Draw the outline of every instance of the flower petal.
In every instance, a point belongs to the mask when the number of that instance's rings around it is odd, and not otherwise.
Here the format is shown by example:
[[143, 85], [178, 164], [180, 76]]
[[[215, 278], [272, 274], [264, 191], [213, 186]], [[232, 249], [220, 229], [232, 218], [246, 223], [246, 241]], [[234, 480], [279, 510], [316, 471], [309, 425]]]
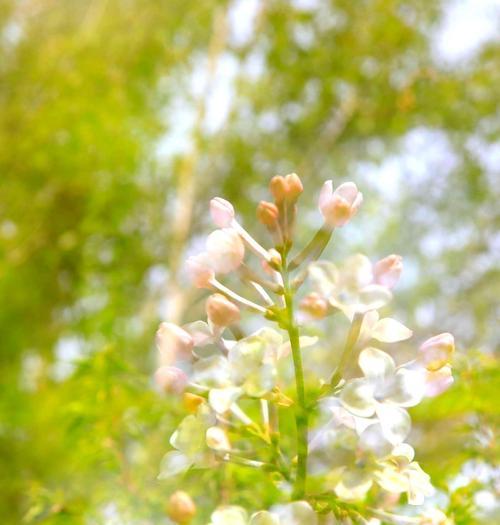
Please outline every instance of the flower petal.
[[405, 492], [408, 490], [408, 480], [407, 476], [397, 469], [394, 464], [387, 462], [383, 462], [384, 468], [375, 471], [375, 478], [377, 483], [386, 491], [397, 494]]
[[249, 525], [280, 525], [279, 517], [274, 515], [267, 511], [260, 511], [253, 514], [250, 519]]
[[391, 384], [385, 389], [385, 400], [403, 407], [412, 407], [420, 403], [425, 393], [425, 375], [420, 371], [401, 368], [396, 373]]
[[193, 366], [193, 372], [192, 379], [194, 383], [198, 383], [210, 387], [219, 388], [229, 386], [231, 386], [230, 371], [228, 360], [224, 356], [218, 355], [214, 355], [212, 356], [198, 360]]
[[380, 422], [384, 436], [394, 445], [398, 445], [401, 441], [402, 443], [409, 433], [411, 426], [411, 422], [410, 417], [404, 409], [388, 403], [379, 403], [376, 408], [376, 412]]
[[384, 306], [390, 302], [392, 298], [392, 294], [386, 287], [374, 284], [372, 284], [362, 288], [360, 291], [360, 302], [364, 305], [367, 310], [378, 309]]
[[392, 357], [388, 354], [376, 348], [368, 347], [361, 352], [358, 359], [359, 366], [367, 378], [383, 383], [395, 373], [396, 366]]
[[343, 198], [351, 205], [353, 204], [355, 200], [359, 193], [356, 185], [352, 182], [345, 182], [337, 187], [334, 193], [341, 196]]
[[205, 441], [204, 436], [207, 427], [204, 421], [195, 415], [189, 415], [183, 419], [176, 431], [172, 435], [170, 439], [170, 443], [173, 447], [182, 452], [187, 456], [191, 458], [197, 454], [205, 448]]
[[349, 257], [343, 263], [341, 271], [341, 281], [344, 286], [354, 291], [358, 291], [370, 284], [373, 278], [372, 269], [372, 265], [368, 257], [362, 254], [356, 254]]
[[359, 447], [364, 451], [370, 452], [380, 458], [388, 455], [393, 450], [393, 446], [384, 435], [380, 424], [379, 423], [368, 426], [361, 434], [359, 438]]
[[343, 388], [340, 395], [340, 399], [344, 407], [354, 414], [363, 417], [369, 417], [373, 415], [375, 411], [376, 402], [373, 396], [373, 385], [368, 382], [364, 379], [354, 379], [347, 382]]
[[213, 512], [211, 516], [211, 525], [246, 525], [248, 520], [248, 516], [246, 510], [241, 507], [235, 506], [224, 506], [220, 507]]
[[236, 401], [241, 394], [241, 388], [237, 387], [226, 387], [228, 388], [216, 389], [211, 389], [209, 393], [209, 404], [217, 413], [222, 414], [228, 411], [233, 403]]
[[408, 462], [409, 463], [414, 460], [413, 459], [415, 454], [413, 447], [405, 443], [402, 443], [398, 445], [392, 450], [392, 455], [397, 457], [401, 457], [405, 458]]
[[436, 371], [426, 371], [426, 388], [425, 395], [428, 397], [434, 397], [440, 394], [449, 388], [453, 384], [454, 380], [450, 366], [445, 366]]
[[401, 323], [391, 318], [384, 318], [376, 322], [372, 330], [371, 337], [379, 341], [386, 343], [392, 343], [406, 340], [412, 336], [413, 332]]
[[336, 485], [334, 490], [338, 497], [347, 501], [354, 501], [363, 499], [373, 483], [371, 475], [366, 471], [359, 469], [352, 469], [348, 470], [345, 470], [342, 474], [341, 480]]
[[164, 455], [161, 461], [160, 466], [160, 471], [156, 479], [167, 479], [187, 471], [192, 464], [192, 462], [186, 455], [181, 452], [177, 451], [170, 451]]
[[339, 273], [336, 267], [333, 263], [325, 261], [317, 261], [319, 262], [314, 262], [309, 265], [308, 270], [309, 276], [313, 284], [314, 288], [324, 296], [329, 296], [336, 290], [339, 280]]
[[270, 511], [279, 518], [279, 523], [289, 525], [317, 525], [318, 519], [310, 504], [304, 501], [295, 501], [285, 505], [276, 505]]
[[422, 505], [426, 496], [430, 496], [434, 494], [435, 490], [430, 481], [430, 476], [421, 469], [420, 465], [416, 462], [412, 462], [405, 471], [408, 477], [409, 482], [408, 493], [408, 503], [412, 505]]
[[207, 429], [206, 434], [206, 445], [210, 448], [214, 450], [221, 451], [230, 451], [231, 447], [228, 436], [222, 427], [214, 426]]

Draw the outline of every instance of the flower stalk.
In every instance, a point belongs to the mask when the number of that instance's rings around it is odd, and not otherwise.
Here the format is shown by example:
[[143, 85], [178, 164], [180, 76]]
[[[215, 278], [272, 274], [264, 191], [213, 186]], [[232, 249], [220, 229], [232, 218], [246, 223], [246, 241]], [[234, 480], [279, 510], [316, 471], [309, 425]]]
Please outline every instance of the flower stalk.
[[298, 326], [296, 323], [294, 313], [294, 294], [290, 285], [289, 272], [286, 262], [286, 252], [282, 252], [283, 266], [283, 271], [282, 273], [285, 291], [284, 295], [287, 320], [286, 325], [292, 352], [296, 388], [297, 402], [295, 410], [295, 417], [297, 437], [297, 463], [296, 474], [292, 497], [294, 499], [301, 499], [305, 496], [307, 476], [308, 436], [308, 413], [306, 403], [304, 376]]

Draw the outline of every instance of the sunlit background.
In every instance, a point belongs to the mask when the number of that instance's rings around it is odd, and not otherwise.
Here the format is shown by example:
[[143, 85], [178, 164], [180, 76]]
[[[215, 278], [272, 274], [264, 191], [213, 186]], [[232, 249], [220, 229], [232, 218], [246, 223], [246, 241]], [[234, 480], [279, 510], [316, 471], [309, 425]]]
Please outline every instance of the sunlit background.
[[[296, 171], [304, 182], [298, 236], [304, 242], [321, 223], [315, 204], [323, 180], [354, 181], [365, 194], [365, 205], [355, 220], [337, 236], [327, 255], [335, 261], [360, 250], [375, 260], [393, 252], [404, 256], [405, 270], [395, 301], [398, 318], [414, 327], [416, 339], [447, 330], [456, 336], [455, 384], [446, 394], [411, 411], [416, 425], [410, 440], [418, 449], [422, 467], [432, 475], [440, 504], [453, 508], [461, 523], [495, 523], [499, 518], [500, 471], [498, 467], [499, 375], [496, 358], [499, 330], [500, 67], [499, 0], [422, 1], [418, 0], [191, 0], [0, 0], [0, 490], [0, 524], [166, 524], [165, 501], [176, 485], [156, 480], [159, 460], [168, 447], [168, 437], [183, 413], [177, 402], [157, 394], [150, 379], [155, 366], [154, 333], [160, 320], [183, 322], [195, 319], [203, 305], [187, 283], [182, 261], [197, 250], [209, 228], [208, 199], [218, 195], [232, 201], [249, 229], [264, 241], [264, 230], [255, 225], [255, 205], [266, 193], [270, 176]], [[182, 481], [199, 503], [201, 524], [220, 497], [209, 476], [198, 473]], [[262, 488], [252, 486], [249, 504], [267, 499]]]

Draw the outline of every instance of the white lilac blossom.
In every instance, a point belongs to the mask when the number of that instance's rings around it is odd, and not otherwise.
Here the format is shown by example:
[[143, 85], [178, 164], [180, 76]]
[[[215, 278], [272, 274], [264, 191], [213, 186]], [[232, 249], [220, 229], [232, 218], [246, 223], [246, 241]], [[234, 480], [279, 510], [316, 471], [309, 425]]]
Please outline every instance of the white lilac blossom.
[[360, 367], [364, 374], [364, 378], [349, 380], [342, 389], [340, 396], [342, 404], [353, 414], [362, 417], [371, 417], [375, 415], [379, 420], [385, 437], [395, 445], [400, 443], [407, 437], [411, 425], [410, 418], [405, 408], [417, 405], [421, 400], [425, 392], [424, 387], [420, 373], [404, 368], [397, 369], [393, 357], [378, 349], [370, 347], [363, 350], [360, 354], [358, 362]]
[[318, 518], [316, 514], [309, 503], [305, 501], [296, 501], [288, 504], [277, 505], [268, 511], [258, 511], [249, 516], [248, 512], [241, 507], [235, 506], [226, 506], [218, 508], [212, 515], [210, 525], [318, 525]]
[[380, 308], [388, 304], [392, 298], [392, 292], [385, 286], [373, 282], [372, 266], [368, 258], [360, 254], [349, 258], [339, 267], [329, 261], [320, 261], [310, 264], [308, 270], [312, 284], [318, 294], [326, 299], [334, 309], [342, 312], [351, 320], [357, 311], [363, 313], [371, 310]]
[[[170, 437], [171, 450], [162, 459], [159, 479], [180, 476], [190, 469], [214, 469], [223, 463], [256, 470], [274, 484], [281, 495], [268, 510], [248, 509], [229, 503], [211, 511], [210, 525], [314, 525], [320, 523], [352, 522], [369, 523], [386, 519], [393, 523], [451, 524], [440, 510], [427, 508], [416, 516], [399, 516], [392, 512], [397, 502], [420, 506], [434, 491], [429, 477], [415, 460], [413, 447], [406, 443], [412, 423], [407, 409], [446, 390], [452, 383], [451, 359], [454, 351], [453, 335], [444, 332], [425, 341], [409, 362], [401, 364], [400, 345], [411, 348], [412, 330], [379, 310], [388, 306], [403, 269], [402, 257], [393, 253], [373, 263], [365, 256], [357, 253], [339, 264], [319, 259], [335, 228], [346, 226], [361, 206], [363, 198], [354, 183], [343, 183], [334, 191], [332, 181], [327, 181], [320, 192], [319, 208], [325, 222], [303, 249], [294, 254], [294, 231], [303, 184], [295, 173], [271, 178], [270, 189], [274, 202], [260, 201], [256, 215], [269, 234], [272, 244], [265, 248], [238, 222], [233, 204], [217, 196], [210, 203], [210, 215], [218, 229], [209, 235], [203, 252], [189, 258], [185, 265], [195, 287], [212, 291], [205, 304], [206, 318], [181, 326], [162, 322], [157, 334], [160, 366], [154, 378], [162, 391], [184, 397], [182, 405], [188, 414]], [[317, 342], [331, 348], [333, 343], [324, 318], [340, 311], [350, 324], [344, 344], [325, 353], [318, 364], [303, 358]], [[175, 497], [170, 516], [179, 523], [188, 523], [196, 509], [188, 494]], [[243, 287], [237, 290], [226, 283], [226, 277], [235, 271]], [[314, 375], [319, 366], [332, 375], [327, 382]], [[259, 258], [257, 265], [245, 260], [246, 248]], [[249, 315], [260, 316], [260, 326], [249, 320]], [[290, 415], [285, 426], [280, 418], [286, 410]], [[296, 427], [285, 439], [284, 428], [290, 433], [290, 421]], [[298, 322], [297, 305], [302, 309]]]

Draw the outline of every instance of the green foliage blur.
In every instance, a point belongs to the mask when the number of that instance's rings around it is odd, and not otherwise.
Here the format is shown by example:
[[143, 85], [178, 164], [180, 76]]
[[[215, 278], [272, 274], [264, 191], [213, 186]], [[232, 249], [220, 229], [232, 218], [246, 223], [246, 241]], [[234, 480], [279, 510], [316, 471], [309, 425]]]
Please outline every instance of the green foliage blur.
[[498, 470], [499, 370], [496, 360], [500, 287], [498, 213], [500, 194], [498, 88], [500, 84], [499, 41], [488, 40], [468, 58], [450, 62], [436, 56], [435, 36], [451, 3], [414, 0], [222, 1], [210, 0], [0, 0], [0, 524], [166, 524], [165, 504], [173, 489], [187, 489], [200, 507], [198, 524], [231, 493], [231, 502], [262, 508], [274, 502], [273, 485], [258, 473], [241, 473], [228, 467], [217, 473], [190, 472], [180, 485], [156, 480], [160, 458], [168, 449], [168, 438], [184, 412], [178, 401], [155, 393], [151, 379], [155, 366], [154, 332], [160, 320], [190, 321], [203, 312], [200, 297], [189, 290], [181, 262], [210, 227], [207, 215], [208, 198], [218, 195], [232, 201], [253, 233], [264, 240], [264, 231], [255, 226], [255, 207], [272, 175], [297, 171], [305, 185], [298, 238], [305, 242], [320, 224], [314, 205], [322, 180], [353, 180], [364, 193], [366, 205], [353, 223], [338, 234], [327, 255], [334, 261], [360, 249], [374, 260], [394, 252], [404, 256], [406, 273], [396, 293], [396, 315], [415, 330], [416, 342], [442, 331], [454, 332], [459, 350], [454, 365], [455, 384], [446, 394], [411, 411], [416, 425], [411, 440], [437, 487], [452, 492], [448, 510], [458, 524], [491, 523], [500, 518], [498, 508], [482, 504], [500, 491]]

